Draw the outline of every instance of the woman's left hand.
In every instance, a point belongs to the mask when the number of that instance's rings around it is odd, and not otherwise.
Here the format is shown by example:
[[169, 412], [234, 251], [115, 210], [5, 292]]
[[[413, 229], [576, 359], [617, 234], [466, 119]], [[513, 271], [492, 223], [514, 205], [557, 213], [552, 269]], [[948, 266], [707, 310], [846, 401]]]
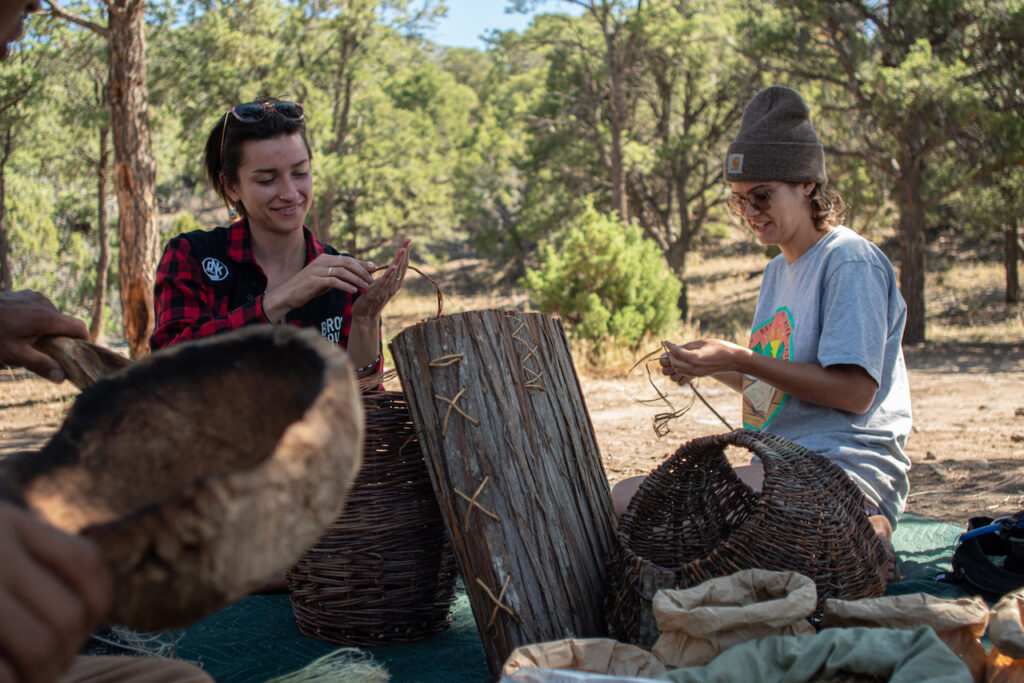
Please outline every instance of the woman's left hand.
[[408, 268], [411, 239], [405, 238], [396, 253], [390, 264], [382, 271], [378, 270], [374, 273], [380, 273], [369, 287], [365, 289], [353, 305], [352, 312], [353, 318], [369, 319], [376, 322], [385, 307], [401, 288]]

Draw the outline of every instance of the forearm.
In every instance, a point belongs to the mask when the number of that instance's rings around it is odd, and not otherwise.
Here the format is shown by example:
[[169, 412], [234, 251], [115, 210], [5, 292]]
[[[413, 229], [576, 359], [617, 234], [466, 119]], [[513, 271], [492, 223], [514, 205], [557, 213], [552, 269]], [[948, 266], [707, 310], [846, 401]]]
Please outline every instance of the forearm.
[[286, 285], [266, 293], [261, 297], [262, 314], [269, 323], [276, 324], [282, 322], [290, 311], [305, 304], [308, 300], [302, 301], [292, 300], [288, 297], [294, 294], [291, 288]]
[[742, 380], [743, 376], [741, 372], [728, 371], [711, 374], [710, 376], [714, 379], [734, 390], [738, 392], [742, 392]]
[[380, 369], [380, 356], [381, 344], [380, 319], [354, 316], [350, 328], [346, 349], [356, 369], [365, 368], [370, 365], [373, 370], [367, 370], [360, 374], [366, 375], [372, 374]]
[[740, 372], [760, 380], [803, 401], [855, 413], [864, 413], [871, 407], [878, 386], [860, 366], [833, 366], [825, 368], [816, 364], [794, 362], [749, 351], [741, 357], [738, 367]]

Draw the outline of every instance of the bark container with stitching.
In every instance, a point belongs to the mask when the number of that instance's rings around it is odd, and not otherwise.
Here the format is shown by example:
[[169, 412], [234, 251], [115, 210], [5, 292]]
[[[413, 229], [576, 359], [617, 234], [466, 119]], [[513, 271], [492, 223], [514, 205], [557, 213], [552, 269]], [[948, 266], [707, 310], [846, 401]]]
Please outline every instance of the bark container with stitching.
[[448, 628], [458, 566], [402, 391], [372, 391], [363, 395], [366, 417], [366, 433], [362, 468], [349, 495], [344, 512], [288, 572], [291, 604], [300, 630], [305, 635], [344, 645], [372, 645], [415, 641]]
[[[751, 568], [800, 572], [816, 582], [818, 605], [811, 623], [827, 598], [853, 599], [880, 596], [885, 589], [883, 548], [863, 509], [865, 497], [835, 463], [786, 439], [767, 433], [743, 429], [726, 434], [699, 438], [684, 445], [646, 478], [619, 522], [618, 546], [609, 563], [609, 590], [606, 605], [611, 635], [621, 641], [651, 647], [659, 635], [650, 603], [657, 590], [687, 588], [712, 578]], [[756, 493], [736, 476], [724, 453], [729, 445], [745, 448], [760, 458], [764, 470], [762, 493]]]
[[272, 576], [286, 570], [338, 515], [360, 464], [363, 434], [363, 413], [353, 370], [347, 355], [312, 331], [286, 326], [254, 326], [163, 349], [95, 383], [80, 394], [59, 431], [41, 451], [21, 454], [5, 473], [16, 500], [59, 528], [94, 540], [114, 575], [115, 596], [108, 622], [148, 631], [187, 625], [260, 587]]

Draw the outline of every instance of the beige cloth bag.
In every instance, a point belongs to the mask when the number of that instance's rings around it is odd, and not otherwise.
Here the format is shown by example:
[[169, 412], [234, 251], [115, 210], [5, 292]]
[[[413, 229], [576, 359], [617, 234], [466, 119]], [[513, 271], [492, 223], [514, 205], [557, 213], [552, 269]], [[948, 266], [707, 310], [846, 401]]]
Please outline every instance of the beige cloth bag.
[[989, 635], [992, 645], [989, 652], [985, 680], [989, 683], [1011, 683], [1024, 680], [1024, 626], [1021, 619], [1024, 614], [1024, 588], [1004, 595], [995, 606], [992, 611]]
[[669, 668], [705, 665], [724, 650], [743, 642], [771, 635], [811, 635], [816, 632], [806, 618], [815, 610], [817, 595], [815, 583], [809, 578], [796, 572], [780, 572], [749, 568], [725, 577], [711, 579], [691, 588], [680, 590], [659, 590], [652, 601], [654, 615], [662, 633], [652, 651]]
[[825, 600], [822, 627], [853, 627], [858, 626], [913, 630], [921, 626], [930, 626], [944, 643], [964, 662], [976, 683], [985, 681], [986, 653], [979, 639], [983, 636], [989, 621], [989, 606], [980, 598], [943, 599], [923, 593], [910, 594], [848, 601], [833, 599]]
[[665, 673], [666, 668], [654, 655], [638, 647], [605, 638], [569, 639], [539, 643], [519, 647], [510, 654], [502, 669], [502, 676], [510, 675], [523, 668], [564, 669], [615, 676], [649, 678], [655, 678]]

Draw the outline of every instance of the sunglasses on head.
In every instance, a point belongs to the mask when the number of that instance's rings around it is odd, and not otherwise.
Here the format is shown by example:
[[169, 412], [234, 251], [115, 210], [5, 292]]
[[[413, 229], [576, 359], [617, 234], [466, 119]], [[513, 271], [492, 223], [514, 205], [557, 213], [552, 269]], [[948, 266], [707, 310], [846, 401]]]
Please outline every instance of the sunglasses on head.
[[273, 113], [286, 120], [297, 121], [304, 119], [304, 110], [301, 103], [293, 102], [256, 102], [237, 105], [228, 110], [226, 117], [229, 113], [237, 120], [247, 124], [262, 121], [268, 114]]
[[263, 120], [270, 112], [288, 121], [300, 121], [304, 119], [304, 111], [302, 103], [277, 101], [278, 102], [260, 102], [246, 103], [234, 106], [225, 113], [220, 142], [220, 158], [223, 165], [224, 145], [225, 135], [229, 116], [243, 123], [255, 123]]
[[730, 209], [739, 216], [743, 216], [748, 205], [752, 206], [757, 212], [767, 212], [771, 207], [771, 202], [772, 188], [756, 188], [746, 195], [733, 195], [727, 202]]

